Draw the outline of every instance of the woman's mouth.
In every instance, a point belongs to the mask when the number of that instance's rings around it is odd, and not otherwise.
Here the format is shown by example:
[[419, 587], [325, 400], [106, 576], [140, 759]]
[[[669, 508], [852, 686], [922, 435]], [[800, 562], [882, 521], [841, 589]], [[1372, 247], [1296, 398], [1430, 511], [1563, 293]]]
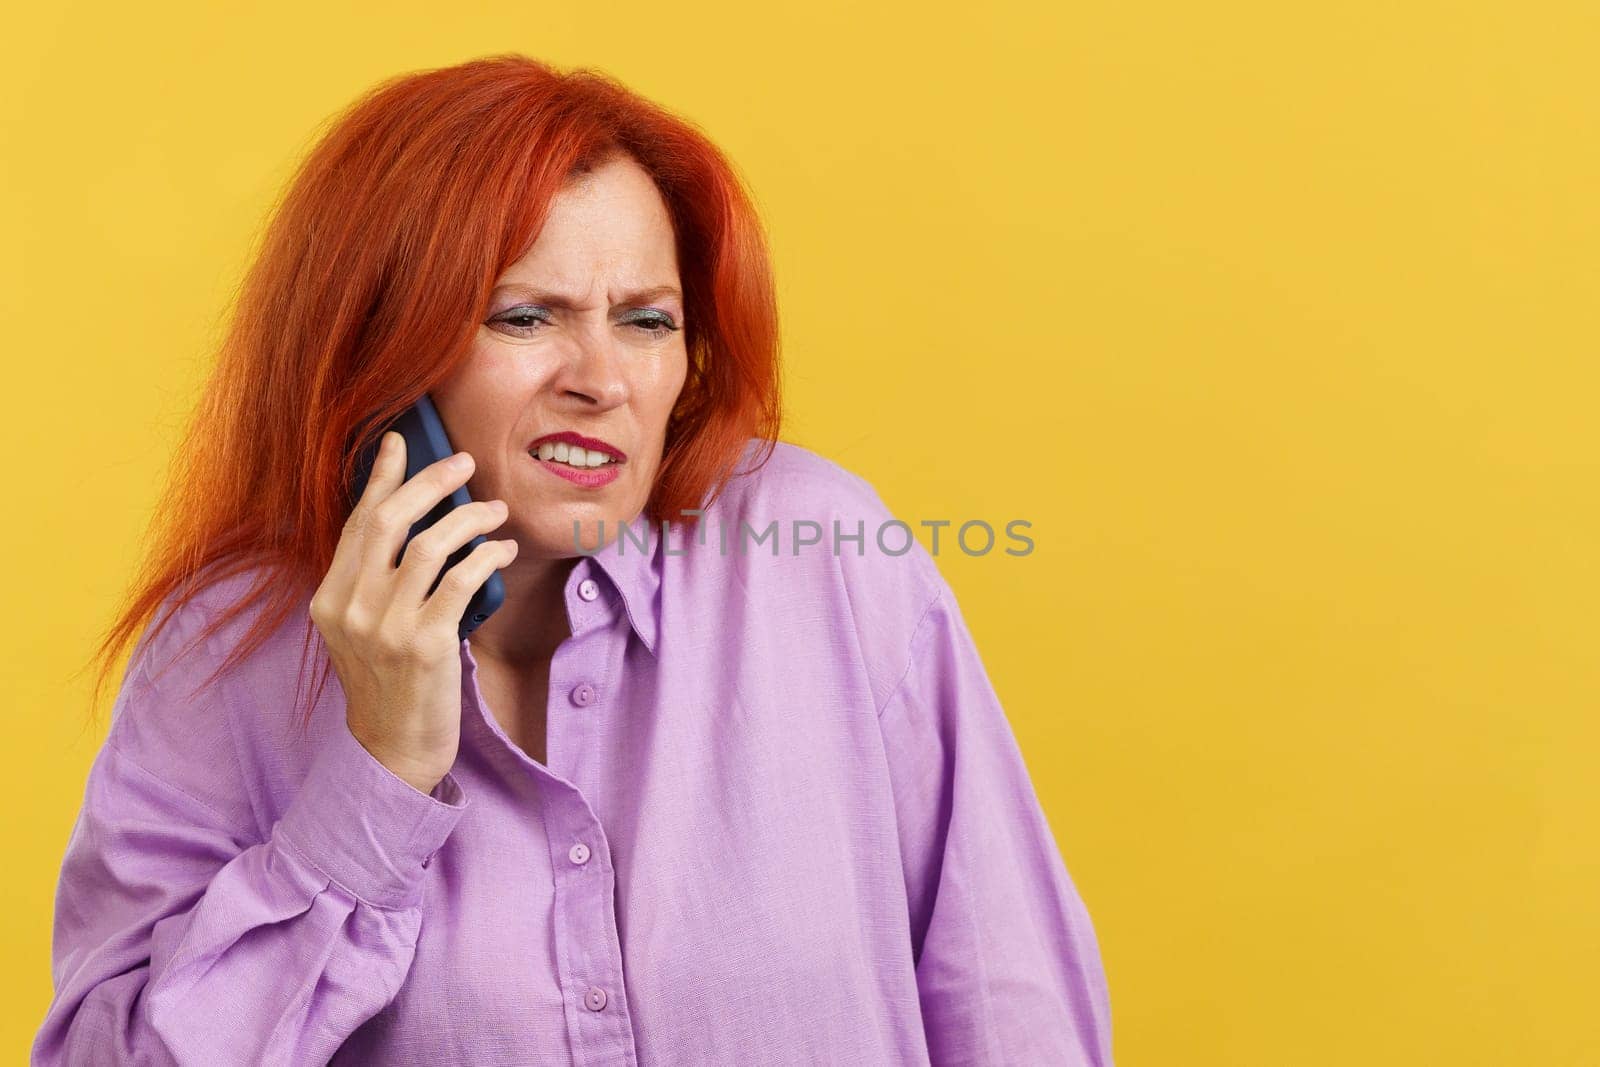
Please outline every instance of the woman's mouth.
[[[622, 463], [597, 452], [592, 453], [584, 449], [547, 444], [529, 452], [530, 457], [542, 468], [554, 475], [579, 486], [587, 488], [598, 488], [609, 484], [619, 477]], [[565, 451], [567, 455], [561, 459], [556, 458], [557, 450]], [[597, 459], [602, 461], [598, 463], [591, 462]]]

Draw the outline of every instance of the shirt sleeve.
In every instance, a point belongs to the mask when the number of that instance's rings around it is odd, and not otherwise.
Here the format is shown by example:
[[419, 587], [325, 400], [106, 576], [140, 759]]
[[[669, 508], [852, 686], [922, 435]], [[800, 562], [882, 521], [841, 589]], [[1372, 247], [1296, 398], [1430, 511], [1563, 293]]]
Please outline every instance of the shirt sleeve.
[[916, 976], [929, 1053], [932, 1064], [1009, 1064], [1112, 1065], [1110, 1009], [1106, 980], [1091, 919], [1067, 871], [1013, 734], [950, 589], [943, 583], [914, 633], [907, 673], [880, 710], [879, 718], [889, 764], [907, 889]]
[[[390, 772], [351, 733], [341, 718], [339, 726], [317, 750], [301, 787], [263, 841], [256, 826], [197, 797], [201, 760], [175, 740], [164, 750], [141, 744], [137, 763], [120, 744], [116, 724], [91, 766], [82, 807], [69, 839], [57, 887], [53, 936], [54, 996], [32, 1049], [33, 1065], [140, 1064], [325, 1064], [354, 1030], [394, 998], [411, 966], [421, 922], [421, 901], [426, 862], [445, 841], [469, 802], [450, 774], [427, 796]], [[179, 707], [187, 678], [159, 688], [139, 669], [128, 674], [117, 707], [123, 721], [223, 714], [203, 699]]]

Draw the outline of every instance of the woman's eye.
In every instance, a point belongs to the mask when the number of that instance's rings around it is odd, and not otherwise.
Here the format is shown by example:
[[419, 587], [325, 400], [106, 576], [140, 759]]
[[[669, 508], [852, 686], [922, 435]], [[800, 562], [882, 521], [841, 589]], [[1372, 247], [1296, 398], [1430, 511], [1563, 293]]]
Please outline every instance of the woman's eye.
[[491, 321], [507, 324], [518, 330], [530, 331], [534, 329], [534, 323], [548, 322], [548, 315], [542, 309], [524, 308], [518, 308], [505, 313]]
[[674, 332], [680, 328], [667, 316], [660, 313], [649, 313], [649, 314], [630, 320], [630, 324], [637, 326], [649, 333], [663, 334]]
[[[544, 308], [515, 308], [498, 316], [491, 322], [504, 324], [525, 334], [537, 331], [538, 324], [550, 322], [549, 314]], [[626, 324], [638, 328], [647, 334], [664, 335], [680, 329], [669, 316], [659, 312], [651, 312], [625, 320]]]

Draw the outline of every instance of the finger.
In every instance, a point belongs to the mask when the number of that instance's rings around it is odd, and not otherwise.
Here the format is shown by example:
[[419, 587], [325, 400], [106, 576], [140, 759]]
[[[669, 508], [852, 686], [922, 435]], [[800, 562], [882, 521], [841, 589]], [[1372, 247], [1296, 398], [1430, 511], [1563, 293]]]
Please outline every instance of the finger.
[[396, 580], [394, 599], [416, 610], [420, 608], [448, 559], [475, 536], [489, 533], [505, 521], [507, 512], [503, 501], [476, 501], [453, 509], [408, 544]]
[[[364, 526], [362, 538], [362, 556], [358, 585], [387, 600], [391, 596], [396, 574], [396, 560], [401, 557], [410, 530], [445, 498], [469, 479], [473, 469], [470, 455], [459, 453], [467, 458], [463, 466], [453, 463], [454, 456], [444, 458], [428, 465], [391, 492], [375, 506]], [[405, 464], [403, 455], [397, 460], [400, 478], [404, 477]]]
[[385, 431], [372, 465], [370, 477], [353, 516], [353, 529], [348, 538], [354, 558], [350, 590], [352, 598], [361, 598], [380, 608], [387, 597], [397, 557], [410, 526], [396, 516], [396, 509], [391, 503], [404, 487], [407, 464], [407, 443], [403, 435], [394, 431]]
[[456, 633], [470, 599], [494, 571], [511, 563], [516, 554], [516, 541], [506, 539], [486, 541], [446, 571], [438, 586], [423, 606], [420, 618], [424, 628], [447, 627], [451, 633]]
[[347, 519], [323, 584], [339, 603], [348, 603], [357, 588], [364, 585], [369, 576], [365, 561], [378, 504], [392, 493], [394, 487], [404, 475], [406, 448], [403, 436], [393, 431], [387, 431], [381, 437], [370, 464], [366, 485]]
[[369, 508], [386, 498], [403, 479], [407, 451], [404, 435], [390, 429], [381, 436], [368, 479], [356, 506]]

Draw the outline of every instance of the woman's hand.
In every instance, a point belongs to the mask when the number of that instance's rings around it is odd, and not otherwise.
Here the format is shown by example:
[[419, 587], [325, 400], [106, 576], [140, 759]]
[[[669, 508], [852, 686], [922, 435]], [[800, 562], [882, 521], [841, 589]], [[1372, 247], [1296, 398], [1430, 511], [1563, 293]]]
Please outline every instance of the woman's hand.
[[310, 616], [323, 637], [347, 698], [347, 723], [354, 737], [391, 772], [428, 794], [452, 767], [459, 747], [461, 703], [459, 622], [471, 597], [495, 569], [513, 561], [518, 545], [512, 540], [486, 541], [448, 570], [430, 596], [428, 590], [446, 559], [474, 536], [497, 528], [508, 515], [503, 500], [478, 501], [453, 510], [408, 543], [399, 567], [393, 565], [408, 529], [469, 477], [475, 465], [465, 452], [429, 465], [403, 484], [406, 448], [402, 435], [389, 430], [384, 436], [367, 485], [343, 529], [330, 569], [310, 602]]

